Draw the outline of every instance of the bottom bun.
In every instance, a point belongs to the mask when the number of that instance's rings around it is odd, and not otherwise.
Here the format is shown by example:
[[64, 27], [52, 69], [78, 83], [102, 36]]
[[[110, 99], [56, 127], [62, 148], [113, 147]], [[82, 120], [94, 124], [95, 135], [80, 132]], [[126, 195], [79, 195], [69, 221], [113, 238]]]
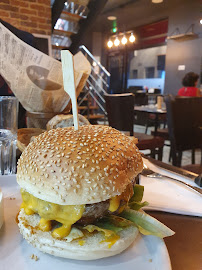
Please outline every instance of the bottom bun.
[[139, 232], [137, 228], [133, 226], [128, 227], [119, 233], [120, 238], [116, 242], [116, 243], [109, 248], [109, 243], [105, 241], [105, 239], [102, 233], [95, 233], [86, 235], [81, 238], [73, 240], [68, 237], [61, 240], [53, 238], [51, 235], [51, 232], [44, 232], [37, 229], [37, 225], [39, 222], [40, 218], [37, 214], [31, 215], [26, 215], [23, 208], [21, 210], [18, 217], [19, 222], [18, 224], [21, 233], [26, 240], [35, 247], [41, 251], [55, 256], [72, 259], [81, 260], [94, 260], [102, 258], [107, 257], [113, 256], [120, 253], [129, 247], [135, 239]]

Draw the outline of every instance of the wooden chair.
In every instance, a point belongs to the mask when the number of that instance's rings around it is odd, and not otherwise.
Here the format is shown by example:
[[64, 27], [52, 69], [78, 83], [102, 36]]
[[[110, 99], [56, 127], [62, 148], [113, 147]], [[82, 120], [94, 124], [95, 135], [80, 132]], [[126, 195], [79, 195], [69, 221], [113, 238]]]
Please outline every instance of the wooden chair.
[[119, 94], [105, 95], [106, 107], [109, 125], [114, 128], [121, 131], [129, 131], [130, 136], [134, 136], [138, 138], [138, 142], [137, 147], [141, 150], [150, 150], [150, 154], [154, 159], [156, 154], [157, 154], [159, 160], [162, 160], [162, 156], [164, 143], [164, 139], [162, 138], [156, 137], [142, 133], [133, 132], [134, 120], [134, 95], [130, 93], [125, 93], [123, 94]]
[[202, 151], [202, 98], [198, 97], [173, 97], [168, 96], [165, 99], [167, 110], [167, 117], [169, 136], [171, 144], [171, 148], [172, 164], [176, 166], [181, 166], [182, 155], [183, 151], [188, 150], [192, 150], [192, 164], [196, 163], [195, 162], [195, 149], [200, 148]]

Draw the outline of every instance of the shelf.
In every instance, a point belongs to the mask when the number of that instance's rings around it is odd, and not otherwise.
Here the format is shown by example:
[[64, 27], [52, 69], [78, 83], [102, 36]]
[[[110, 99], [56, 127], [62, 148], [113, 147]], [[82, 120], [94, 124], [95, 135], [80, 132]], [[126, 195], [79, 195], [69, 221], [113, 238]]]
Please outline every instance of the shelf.
[[172, 35], [167, 37], [168, 40], [185, 40], [194, 39], [198, 37], [198, 35], [192, 32], [186, 32], [188, 33], [180, 34]]
[[57, 46], [53, 44], [52, 47], [52, 49], [59, 50], [68, 49], [68, 47], [64, 46]]
[[53, 34], [54, 35], [64, 36], [69, 37], [73, 34], [77, 34], [74, 32], [66, 31], [62, 30], [54, 29]]
[[85, 115], [82, 115], [85, 117], [92, 120], [95, 119], [93, 120], [97, 119], [101, 119], [104, 118], [104, 115], [102, 114], [90, 114], [89, 116]]
[[67, 20], [65, 21], [77, 22], [81, 19], [83, 19], [83, 17], [77, 14], [75, 14], [65, 11], [63, 11], [60, 16], [60, 19]]
[[[78, 110], [84, 110], [88, 109], [88, 106], [78, 106]], [[95, 110], [99, 108], [96, 106], [89, 106], [90, 111], [91, 110]]]

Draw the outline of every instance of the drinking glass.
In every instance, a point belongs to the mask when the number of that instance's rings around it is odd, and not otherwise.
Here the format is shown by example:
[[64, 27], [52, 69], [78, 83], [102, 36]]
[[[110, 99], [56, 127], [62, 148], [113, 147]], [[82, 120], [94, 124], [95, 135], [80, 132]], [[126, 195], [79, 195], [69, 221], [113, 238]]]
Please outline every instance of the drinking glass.
[[151, 107], [155, 107], [156, 101], [156, 97], [152, 95], [148, 95], [148, 106]]
[[0, 96], [0, 174], [3, 175], [13, 174], [16, 173], [16, 148], [17, 139], [18, 117], [18, 102], [17, 98], [8, 96]]

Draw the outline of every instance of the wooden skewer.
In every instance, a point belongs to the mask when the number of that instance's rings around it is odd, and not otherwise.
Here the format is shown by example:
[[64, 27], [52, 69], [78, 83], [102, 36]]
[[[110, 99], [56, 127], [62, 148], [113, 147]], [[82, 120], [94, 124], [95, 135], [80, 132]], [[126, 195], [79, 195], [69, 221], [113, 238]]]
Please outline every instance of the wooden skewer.
[[78, 115], [78, 110], [77, 101], [75, 84], [74, 71], [73, 56], [70, 51], [66, 50], [62, 50], [61, 53], [62, 66], [63, 76], [64, 90], [67, 92], [71, 99], [72, 105], [73, 116], [74, 124], [74, 129], [77, 130], [78, 130], [79, 126]]

